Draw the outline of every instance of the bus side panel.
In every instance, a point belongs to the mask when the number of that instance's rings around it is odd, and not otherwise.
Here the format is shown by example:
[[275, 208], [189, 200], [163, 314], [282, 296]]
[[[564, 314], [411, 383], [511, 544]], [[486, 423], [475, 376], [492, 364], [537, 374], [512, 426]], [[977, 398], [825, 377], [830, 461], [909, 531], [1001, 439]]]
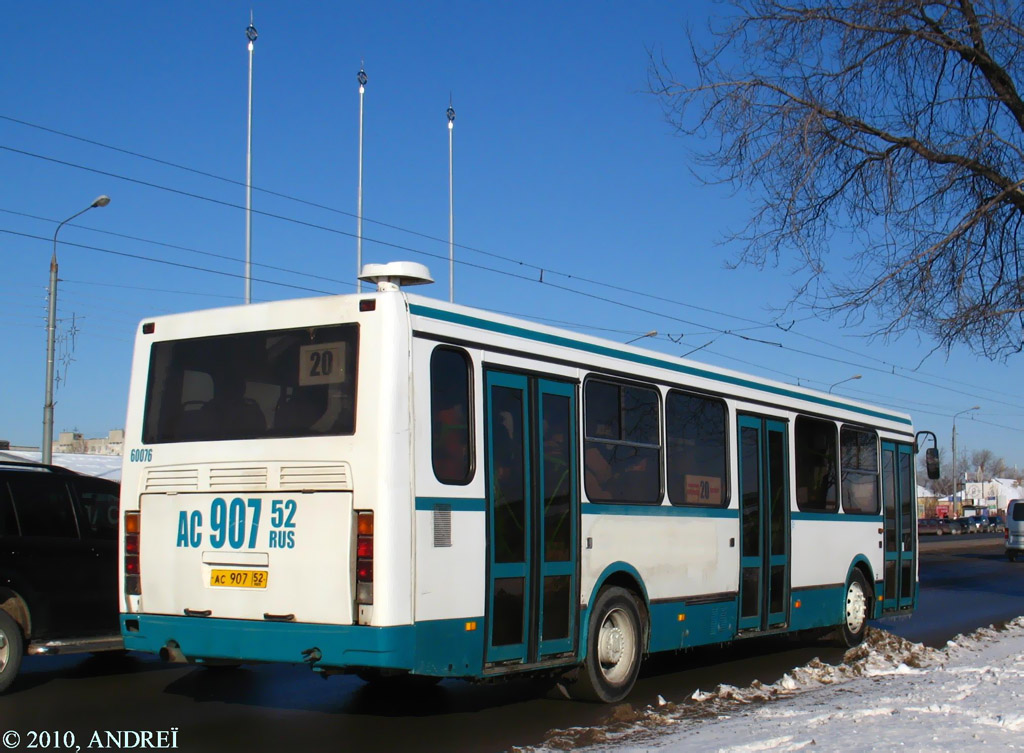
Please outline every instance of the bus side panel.
[[799, 601], [801, 606], [791, 610], [791, 629], [796, 630], [836, 625], [842, 622], [846, 583], [852, 564], [859, 559], [868, 561], [871, 571], [869, 585], [874, 588], [874, 579], [881, 577], [882, 565], [881, 536], [878, 532], [882, 524], [880, 517], [832, 514], [817, 520], [798, 519], [796, 512], [792, 524], [792, 595], [793, 607]]
[[[735, 594], [738, 577], [738, 561], [731, 543], [736, 541], [739, 526], [734, 514], [719, 510], [714, 518], [705, 511], [688, 509], [685, 514], [676, 508], [587, 504], [582, 517], [582, 593], [585, 599], [593, 600], [602, 584], [617, 570], [627, 573], [633, 569], [641, 580], [639, 587], [647, 592], [651, 624], [649, 650], [653, 652], [728, 640], [735, 635], [735, 600], [728, 597]], [[720, 603], [686, 605], [687, 599], [700, 599], [710, 595], [725, 595]]]
[[486, 532], [482, 408], [482, 372], [478, 351], [467, 351], [472, 361], [474, 406], [473, 424], [474, 475], [466, 485], [441, 484], [434, 475], [431, 451], [431, 420], [430, 357], [438, 342], [414, 338], [412, 345], [412, 387], [414, 422], [413, 452], [414, 456], [413, 471], [415, 495], [414, 616], [417, 628], [416, 672], [439, 676], [462, 676], [479, 674], [482, 669], [484, 652], [486, 583]]

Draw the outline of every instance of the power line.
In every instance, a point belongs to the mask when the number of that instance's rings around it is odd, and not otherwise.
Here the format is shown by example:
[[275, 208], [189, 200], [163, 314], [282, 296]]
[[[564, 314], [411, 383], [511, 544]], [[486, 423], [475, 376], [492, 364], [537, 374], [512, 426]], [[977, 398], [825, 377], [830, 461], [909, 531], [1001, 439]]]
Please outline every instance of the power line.
[[[641, 313], [665, 318], [692, 326], [702, 327], [716, 333], [782, 348], [783, 344], [757, 339], [741, 334], [745, 330], [730, 330], [715, 327], [633, 305], [603, 296], [554, 283], [544, 279], [544, 270], [567, 278], [630, 294], [643, 296], [647, 299], [670, 303], [740, 320], [756, 325], [749, 329], [773, 328], [777, 327], [783, 332], [789, 332], [793, 327], [783, 328], [775, 324], [768, 324], [744, 317], [697, 306], [607, 283], [546, 269], [523, 261], [485, 252], [469, 247], [464, 248], [475, 251], [541, 271], [538, 278], [494, 268], [460, 259], [455, 260], [461, 265], [529, 282], [534, 282], [610, 304], [625, 307]], [[243, 210], [243, 206], [226, 201], [98, 169], [1, 145], [0, 149], [22, 155], [144, 186], [223, 206]], [[905, 374], [897, 374], [896, 369], [913, 373], [919, 373], [914, 370], [887, 362], [881, 359], [856, 352], [799, 332], [792, 332], [792, 334], [851, 353], [888, 366], [892, 375], [913, 381], [918, 381]], [[262, 210], [253, 210], [256, 214], [326, 232], [354, 238], [354, 234], [346, 231]], [[447, 262], [446, 256], [365, 236], [363, 240], [380, 245], [441, 260]], [[852, 364], [848, 361], [787, 347], [792, 352], [827, 360], [845, 365], [853, 365], [859, 368], [869, 368], [860, 363]], [[974, 394], [920, 380], [924, 384], [956, 393], [976, 397]], [[233, 261], [238, 261], [231, 257], [180, 247], [178, 248]], [[125, 236], [130, 239], [170, 246], [159, 242]], [[876, 373], [890, 373], [889, 370], [873, 368]], [[940, 376], [930, 376], [930, 378], [956, 382]], [[304, 274], [281, 268], [275, 270]], [[985, 388], [978, 388], [973, 385], [966, 385], [979, 389], [994, 392]], [[353, 284], [340, 281], [334, 281], [339, 284]], [[298, 287], [313, 292], [323, 292], [305, 288]], [[240, 278], [245, 277], [240, 275], [229, 275]], [[110, 231], [93, 230], [98, 233]], [[1009, 404], [1002, 401], [994, 401], [1003, 404]]]
[[[543, 278], [544, 270], [552, 273], [582, 282], [636, 295], [641, 295], [648, 299], [661, 301], [692, 308], [748, 322], [756, 325], [753, 329], [777, 327], [784, 332], [791, 328], [783, 328], [775, 324], [765, 324], [749, 318], [683, 303], [658, 296], [633, 290], [623, 287], [543, 268], [520, 260], [516, 260], [469, 247], [465, 248], [538, 270], [542, 273], [536, 278], [463, 260], [456, 260], [462, 265], [529, 282], [533, 282], [639, 312], [680, 322], [692, 326], [704, 327], [720, 334], [732, 336], [749, 341], [785, 349], [795, 353], [861, 368], [871, 368], [864, 365], [801, 350], [770, 341], [754, 338], [740, 334], [743, 330], [731, 330], [715, 328], [665, 313], [644, 308], [606, 297], [551, 282]], [[241, 205], [162, 185], [22, 150], [0, 145], [0, 149], [10, 152], [94, 173], [140, 185], [232, 208], [245, 209]], [[898, 377], [955, 393], [975, 397], [974, 393], [970, 393], [917, 379], [905, 374], [897, 374], [896, 369], [917, 373], [911, 369], [889, 363], [871, 356], [864, 355], [798, 332], [792, 333], [819, 342], [889, 366], [893, 375]], [[334, 228], [265, 211], [253, 210], [257, 214], [306, 227], [354, 238], [354, 234]], [[178, 263], [77, 244], [68, 244], [119, 255], [143, 259], [185, 268], [191, 268], [237, 278], [244, 277], [240, 275], [195, 267]], [[363, 237], [364, 240], [388, 247], [438, 259], [445, 260], [442, 255], [377, 239]], [[324, 291], [265, 280], [256, 281], [313, 292], [326, 293]], [[189, 250], [235, 261], [234, 258], [188, 249]], [[890, 371], [873, 368], [875, 372], [889, 374]], [[37, 238], [39, 237], [3, 230], [5, 232]], [[281, 271], [299, 274], [304, 274], [281, 268], [275, 268]], [[996, 400], [995, 402], [1016, 407], [1020, 406]], [[144, 239], [134, 239], [144, 242], [151, 242]], [[947, 379], [936, 376], [930, 378]], [[338, 284], [350, 284], [341, 281]], [[984, 388], [980, 388], [990, 392], [995, 392]]]
[[[169, 243], [87, 226], [73, 223], [72, 227], [124, 239], [197, 254], [238, 263], [239, 261], [236, 257]], [[336, 279], [283, 267], [262, 263], [253, 262], [252, 266], [273, 270], [347, 286], [355, 286], [350, 282]], [[0, 208], [0, 212], [13, 215], [50, 223], [57, 224], [57, 220], [8, 209]]]
[[[545, 272], [581, 282], [689, 308], [720, 316], [732, 318], [758, 325], [754, 328], [781, 326], [777, 324], [767, 324], [733, 314], [654, 295], [647, 291], [640, 291], [548, 268], [522, 260], [463, 244], [453, 244], [458, 248], [498, 259], [537, 271], [542, 282]], [[29, 128], [35, 129], [140, 159], [237, 186], [246, 186], [241, 181], [141, 153], [6, 115], [0, 115], [0, 119]], [[929, 377], [1009, 397], [1016, 397], [1013, 394], [974, 385], [946, 377], [898, 365], [870, 355], [863, 354], [800, 332], [792, 332], [797, 336], [862, 357], [868, 358], [891, 368], [923, 374]], [[252, 186], [253, 190], [315, 208], [357, 219], [355, 214], [333, 207], [304, 199], [285, 193]], [[369, 218], [361, 217], [363, 221], [440, 243], [451, 242], [438, 237]], [[421, 253], [438, 258], [442, 257], [413, 249], [405, 249], [415, 253]], [[337, 231], [354, 238], [352, 233]], [[801, 322], [815, 317], [806, 317]], [[49, 159], [38, 155], [32, 155], [44, 159]]]
[[[241, 279], [244, 275], [217, 270], [136, 254], [62, 240], [62, 246], [69, 246], [129, 258], [157, 263], [169, 266], [234, 278]], [[251, 278], [255, 281], [302, 291], [327, 295], [336, 295], [333, 292], [265, 279]], [[0, 233], [36, 240], [44, 241], [50, 243], [52, 239], [21, 232], [0, 228]]]

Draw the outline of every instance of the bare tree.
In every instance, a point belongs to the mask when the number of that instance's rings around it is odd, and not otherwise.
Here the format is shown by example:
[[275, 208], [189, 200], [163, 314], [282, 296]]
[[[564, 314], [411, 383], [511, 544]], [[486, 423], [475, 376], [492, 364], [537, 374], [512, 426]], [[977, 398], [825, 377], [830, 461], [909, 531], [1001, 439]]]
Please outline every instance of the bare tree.
[[[947, 349], [958, 342], [990, 357], [1005, 357], [1024, 348], [1024, 278], [1021, 267], [1021, 232], [1024, 213], [1024, 103], [1016, 85], [1024, 70], [1024, 13], [1018, 0], [820, 0], [734, 0], [723, 18], [711, 25], [711, 47], [700, 47], [690, 35], [695, 71], [684, 80], [676, 77], [664, 57], [651, 56], [650, 84], [679, 133], [703, 137], [708, 147], [695, 155], [705, 181], [730, 183], [750, 196], [755, 208], [749, 223], [729, 236], [744, 242], [737, 262], [762, 266], [793, 257], [802, 276], [794, 297], [818, 311], [860, 321], [870, 318], [874, 333], [890, 337], [915, 328]], [[851, 247], [844, 264], [836, 257]]]

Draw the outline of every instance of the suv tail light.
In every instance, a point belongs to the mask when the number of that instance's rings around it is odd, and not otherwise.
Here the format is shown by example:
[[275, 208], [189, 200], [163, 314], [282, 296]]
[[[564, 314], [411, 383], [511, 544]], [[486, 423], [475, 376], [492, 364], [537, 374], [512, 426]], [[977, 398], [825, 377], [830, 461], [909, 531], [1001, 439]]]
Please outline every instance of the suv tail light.
[[373, 605], [373, 543], [374, 523], [373, 512], [362, 511], [356, 513], [357, 519], [356, 562], [356, 605]]
[[131, 595], [141, 595], [140, 564], [140, 512], [126, 512], [124, 516], [124, 568], [125, 578], [124, 583], [125, 593]]

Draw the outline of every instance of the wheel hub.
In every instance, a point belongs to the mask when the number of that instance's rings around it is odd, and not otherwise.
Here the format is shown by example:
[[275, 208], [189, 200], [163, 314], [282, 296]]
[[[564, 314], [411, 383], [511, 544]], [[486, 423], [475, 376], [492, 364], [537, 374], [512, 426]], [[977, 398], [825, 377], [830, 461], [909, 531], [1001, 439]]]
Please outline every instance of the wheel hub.
[[625, 641], [622, 631], [618, 626], [606, 625], [601, 631], [600, 660], [603, 664], [610, 665], [618, 664], [622, 657], [624, 650], [624, 645]]
[[846, 603], [846, 616], [848, 629], [854, 633], [858, 633], [862, 627], [866, 617], [866, 602], [864, 593], [857, 583], [853, 583], [850, 587], [848, 591]]

